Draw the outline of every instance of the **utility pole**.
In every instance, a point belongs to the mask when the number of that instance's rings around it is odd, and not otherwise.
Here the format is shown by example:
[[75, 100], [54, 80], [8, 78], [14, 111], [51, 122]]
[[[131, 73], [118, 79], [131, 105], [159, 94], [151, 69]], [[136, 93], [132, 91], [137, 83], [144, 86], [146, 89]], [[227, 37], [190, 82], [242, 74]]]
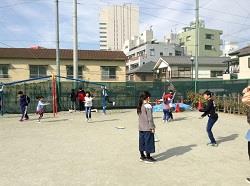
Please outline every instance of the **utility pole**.
[[[56, 75], [59, 76], [60, 76], [60, 57], [59, 42], [59, 4], [58, 0], [55, 0], [56, 6]], [[60, 79], [59, 77], [58, 80]]]
[[198, 50], [199, 44], [199, 0], [196, 0], [196, 10], [195, 8], [196, 15], [195, 32], [195, 93], [197, 93], [197, 89], [198, 73], [198, 64], [199, 48]]
[[[60, 56], [59, 39], [59, 1], [57, 0], [55, 0], [56, 8], [56, 71], [57, 79], [56, 83], [57, 87], [57, 98], [60, 98], [55, 101], [58, 101], [60, 103], [59, 99], [60, 99], [61, 92], [60, 79]], [[60, 105], [59, 103], [58, 105]]]
[[[78, 43], [77, 26], [77, 0], [73, 0], [73, 77], [74, 79], [78, 79]], [[74, 86], [75, 90], [77, 87], [75, 86], [77, 86], [76, 82], [75, 80]]]

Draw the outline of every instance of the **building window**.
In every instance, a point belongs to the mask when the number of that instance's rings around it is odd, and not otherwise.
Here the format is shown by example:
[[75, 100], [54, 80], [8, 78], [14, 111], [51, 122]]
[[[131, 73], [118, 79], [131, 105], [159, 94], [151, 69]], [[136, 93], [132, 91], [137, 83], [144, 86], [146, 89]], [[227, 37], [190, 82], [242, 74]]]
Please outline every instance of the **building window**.
[[248, 58], [248, 68], [250, 68], [250, 58]]
[[211, 45], [205, 45], [205, 50], [212, 50], [213, 48], [213, 46]]
[[47, 76], [47, 66], [43, 65], [31, 65], [29, 66], [30, 74], [30, 78], [34, 78], [43, 77]]
[[9, 77], [8, 73], [9, 67], [10, 66], [6, 64], [2, 64], [1, 66], [0, 64], [0, 78], [8, 78]]
[[191, 76], [191, 68], [189, 67], [178, 67], [178, 70], [173, 70], [172, 73], [172, 78], [190, 78]]
[[101, 69], [101, 79], [104, 80], [115, 80], [116, 78], [116, 67], [114, 66], [102, 66]]
[[175, 50], [175, 56], [181, 56], [182, 54], [182, 52], [180, 51]]
[[214, 77], [223, 76], [223, 71], [211, 71], [211, 76], [209, 77]]
[[107, 38], [107, 36], [100, 36], [100, 38]]
[[[71, 65], [67, 65], [66, 68], [67, 78], [73, 78], [73, 66]], [[78, 66], [78, 77], [79, 79], [83, 79], [83, 66]]]
[[160, 52], [160, 56], [163, 56], [163, 52]]
[[214, 39], [214, 34], [206, 34], [206, 39]]
[[172, 53], [169, 53], [169, 56], [172, 56]]
[[132, 70], [138, 67], [140, 65], [137, 63], [133, 64], [131, 64], [130, 69]]
[[146, 75], [142, 75], [141, 77], [141, 81], [146, 81]]
[[186, 39], [186, 41], [191, 41], [191, 36], [187, 36]]
[[155, 50], [154, 49], [150, 49], [150, 56], [155, 56]]
[[101, 25], [107, 25], [107, 23], [98, 23]]

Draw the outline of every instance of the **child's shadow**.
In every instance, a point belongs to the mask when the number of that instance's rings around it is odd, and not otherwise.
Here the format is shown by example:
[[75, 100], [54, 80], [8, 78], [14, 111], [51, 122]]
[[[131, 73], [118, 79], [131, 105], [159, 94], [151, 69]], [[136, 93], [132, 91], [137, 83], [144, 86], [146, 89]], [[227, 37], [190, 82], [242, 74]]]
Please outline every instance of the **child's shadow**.
[[239, 135], [240, 134], [231, 134], [231, 135], [223, 137], [219, 137], [217, 141], [218, 144], [229, 141], [232, 141], [236, 139]]
[[154, 157], [157, 161], [161, 161], [165, 160], [174, 156], [179, 156], [184, 154], [192, 150], [192, 147], [196, 147], [198, 145], [193, 144], [192, 145], [184, 146], [175, 147], [167, 150], [166, 151], [156, 155]]

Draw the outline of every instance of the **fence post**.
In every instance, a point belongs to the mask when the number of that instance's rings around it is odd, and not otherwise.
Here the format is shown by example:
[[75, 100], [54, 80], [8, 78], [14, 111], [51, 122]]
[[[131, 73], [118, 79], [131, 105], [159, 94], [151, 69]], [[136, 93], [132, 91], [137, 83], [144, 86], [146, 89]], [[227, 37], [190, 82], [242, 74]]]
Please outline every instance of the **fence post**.
[[238, 98], [237, 102], [238, 110], [238, 114], [240, 115], [241, 114], [240, 107], [240, 96], [239, 92], [237, 96]]

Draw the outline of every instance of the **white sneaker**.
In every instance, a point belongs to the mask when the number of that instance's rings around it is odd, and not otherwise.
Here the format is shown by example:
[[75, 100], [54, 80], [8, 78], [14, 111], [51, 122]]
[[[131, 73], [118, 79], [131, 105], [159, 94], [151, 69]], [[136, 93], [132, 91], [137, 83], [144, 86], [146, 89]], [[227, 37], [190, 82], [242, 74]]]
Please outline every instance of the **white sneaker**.
[[115, 102], [113, 102], [113, 106], [115, 106]]
[[250, 178], [246, 178], [246, 182], [249, 183], [250, 183]]

